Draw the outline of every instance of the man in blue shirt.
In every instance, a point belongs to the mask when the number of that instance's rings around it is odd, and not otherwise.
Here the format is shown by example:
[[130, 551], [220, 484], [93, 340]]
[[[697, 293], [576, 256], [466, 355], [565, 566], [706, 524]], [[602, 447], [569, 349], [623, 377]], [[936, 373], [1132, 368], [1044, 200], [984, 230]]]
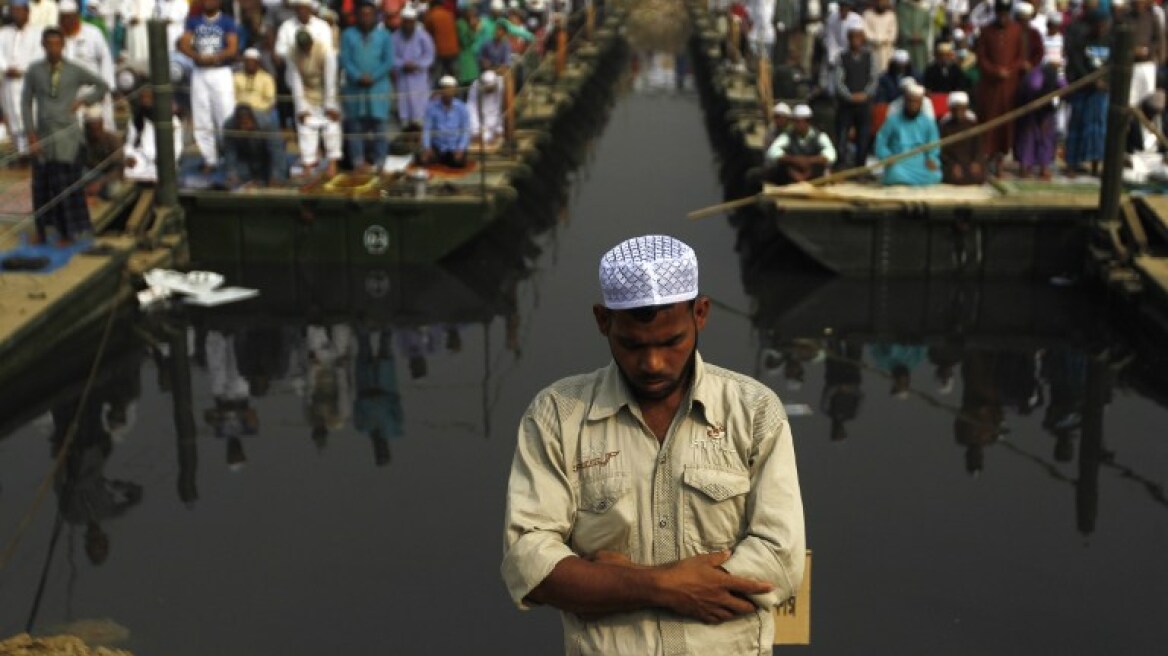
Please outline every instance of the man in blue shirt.
[[470, 140], [469, 112], [464, 102], [456, 97], [457, 89], [457, 82], [452, 76], [444, 76], [439, 81], [440, 97], [431, 101], [427, 108], [423, 126], [421, 164], [437, 164], [460, 169], [466, 165], [466, 153]]
[[506, 27], [506, 20], [496, 23], [494, 39], [486, 42], [481, 45], [478, 52], [481, 70], [497, 70], [509, 64], [511, 52], [510, 44]]
[[[342, 101], [349, 141], [349, 153], [354, 167], [363, 172], [383, 165], [387, 152], [386, 128], [389, 117], [392, 87], [390, 76], [395, 61], [391, 34], [378, 24], [376, 6], [364, 1], [358, 8], [357, 24], [345, 30], [342, 37], [340, 61], [345, 74], [345, 85], [342, 91]], [[366, 143], [373, 145], [370, 162], [366, 161]]]
[[219, 11], [221, 0], [203, 0], [203, 15], [189, 17], [178, 46], [180, 51], [192, 60], [195, 66], [191, 79], [191, 109], [195, 143], [203, 156], [205, 173], [217, 167], [219, 163], [217, 132], [235, 109], [234, 83], [231, 65], [236, 57], [238, 46], [238, 33], [235, 20]]

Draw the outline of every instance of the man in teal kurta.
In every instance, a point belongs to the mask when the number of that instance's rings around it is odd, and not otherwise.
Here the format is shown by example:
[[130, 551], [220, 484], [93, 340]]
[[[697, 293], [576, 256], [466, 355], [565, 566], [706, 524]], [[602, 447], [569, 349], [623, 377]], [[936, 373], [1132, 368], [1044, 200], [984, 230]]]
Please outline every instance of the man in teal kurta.
[[929, 8], [930, 3], [916, 0], [901, 0], [896, 5], [896, 12], [899, 37], [898, 42], [898, 47], [908, 51], [915, 71], [924, 71], [929, 63], [933, 19], [933, 15]]
[[[390, 98], [392, 91], [390, 73], [393, 67], [393, 47], [390, 33], [378, 23], [376, 7], [364, 2], [358, 9], [357, 24], [346, 29], [342, 36], [340, 59], [345, 78], [342, 104], [349, 141], [349, 154], [354, 167], [360, 169], [383, 166], [388, 148], [386, 133], [391, 105]], [[370, 160], [366, 161], [366, 142], [371, 144]]]
[[469, 6], [464, 11], [464, 15], [456, 20], [456, 26], [460, 50], [457, 62], [457, 76], [460, 86], [468, 86], [478, 79], [480, 72], [477, 56], [478, 39], [477, 33], [481, 20], [473, 6]]
[[[935, 120], [921, 111], [924, 98], [924, 88], [914, 84], [905, 91], [903, 112], [889, 115], [876, 137], [874, 151], [881, 160], [938, 140], [939, 134]], [[934, 148], [885, 166], [883, 181], [885, 185], [899, 185], [922, 186], [940, 183], [942, 179], [942, 171], [940, 165], [940, 149]]]

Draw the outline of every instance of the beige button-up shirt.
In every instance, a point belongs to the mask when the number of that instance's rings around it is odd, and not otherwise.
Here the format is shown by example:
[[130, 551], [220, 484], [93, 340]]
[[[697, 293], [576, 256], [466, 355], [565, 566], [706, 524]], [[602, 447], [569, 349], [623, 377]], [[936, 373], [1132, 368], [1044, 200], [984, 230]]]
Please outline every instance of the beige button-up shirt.
[[805, 549], [803, 514], [790, 427], [781, 402], [771, 390], [753, 379], [705, 363], [697, 356], [693, 385], [662, 445], [649, 430], [615, 363], [592, 373], [560, 380], [537, 395], [522, 420], [509, 484], [502, 574], [513, 600], [524, 609], [526, 597], [566, 556], [589, 556], [602, 549], [623, 553], [640, 565], [662, 565], [699, 554], [730, 548], [734, 553], [723, 566], [729, 573], [772, 583], [774, 592], [753, 598], [759, 610], [718, 625], [708, 625], [661, 610], [646, 610], [589, 621], [564, 612], [565, 648], [567, 654], [771, 654], [773, 638], [772, 606], [794, 594], [802, 580]]

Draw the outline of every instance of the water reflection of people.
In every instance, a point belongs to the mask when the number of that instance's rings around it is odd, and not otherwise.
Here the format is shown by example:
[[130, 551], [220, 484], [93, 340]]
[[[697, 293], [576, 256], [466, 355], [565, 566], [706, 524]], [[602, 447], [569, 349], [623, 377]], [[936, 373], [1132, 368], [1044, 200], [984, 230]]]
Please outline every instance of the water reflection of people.
[[1048, 382], [1050, 398], [1043, 419], [1042, 427], [1056, 438], [1053, 454], [1054, 459], [1059, 462], [1071, 462], [1074, 458], [1074, 441], [1082, 424], [1082, 408], [1085, 397], [1088, 359], [1085, 354], [1061, 347], [1044, 352], [1041, 359], [1041, 375]]
[[213, 429], [217, 437], [227, 440], [226, 461], [230, 470], [239, 471], [246, 463], [246, 456], [241, 437], [257, 435], [259, 428], [259, 417], [251, 403], [250, 386], [240, 371], [235, 345], [236, 336], [212, 330], [208, 332], [205, 341], [205, 354], [214, 405], [206, 410], [204, 416], [207, 422]]
[[965, 447], [965, 469], [970, 474], [977, 477], [984, 468], [984, 447], [1000, 439], [1003, 414], [1001, 391], [998, 384], [999, 354], [986, 351], [970, 351], [966, 355], [961, 367], [963, 388], [961, 411], [954, 423], [954, 433], [956, 441]]
[[911, 378], [912, 371], [924, 361], [927, 355], [927, 349], [922, 345], [916, 345], [882, 342], [868, 346], [868, 354], [875, 366], [889, 374], [892, 378], [891, 394], [895, 397], [902, 400], [908, 398], [912, 383]]
[[354, 428], [369, 435], [373, 443], [375, 463], [379, 467], [389, 464], [391, 458], [388, 439], [402, 437], [404, 419], [396, 372], [396, 362], [392, 346], [391, 333], [388, 329], [377, 331], [370, 331], [358, 328], [355, 369], [356, 391], [353, 409]]
[[135, 360], [133, 369], [127, 368], [124, 376], [117, 376], [95, 391], [83, 407], [75, 400], [52, 408], [54, 431], [51, 439], [54, 453], [64, 448], [70, 427], [75, 423], [76, 428], [62, 467], [55, 478], [54, 486], [62, 519], [69, 524], [85, 526], [85, 551], [91, 563], [99, 566], [107, 560], [110, 552], [110, 540], [101, 523], [120, 516], [142, 500], [143, 486], [130, 481], [108, 478], [105, 474], [106, 463], [113, 450], [113, 441], [102, 417], [111, 396], [119, 397], [130, 373], [137, 377], [140, 360]]
[[948, 338], [943, 344], [930, 346], [927, 353], [928, 360], [934, 367], [934, 376], [937, 386], [937, 393], [947, 395], [953, 391], [956, 369], [961, 362], [963, 354], [962, 345]]
[[861, 364], [863, 345], [844, 339], [830, 339], [827, 343], [827, 356], [825, 367], [824, 389], [821, 398], [821, 407], [831, 420], [830, 438], [834, 441], [840, 441], [848, 438], [846, 422], [856, 418], [863, 398]]
[[330, 326], [309, 325], [306, 332], [306, 348], [307, 354], [304, 401], [306, 418], [311, 426], [312, 438], [318, 449], [323, 449], [331, 432], [341, 430], [347, 422], [351, 405], [351, 355], [352, 329], [346, 324], [334, 324]]

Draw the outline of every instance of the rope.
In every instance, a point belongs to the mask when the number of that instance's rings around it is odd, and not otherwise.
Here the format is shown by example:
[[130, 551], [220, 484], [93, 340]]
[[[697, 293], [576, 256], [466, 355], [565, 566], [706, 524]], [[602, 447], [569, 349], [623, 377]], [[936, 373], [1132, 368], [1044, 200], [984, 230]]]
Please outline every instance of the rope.
[[[1073, 93], [1099, 80], [1108, 73], [1109, 68], [1105, 66], [1060, 89], [1056, 90], [995, 118], [954, 134], [891, 156], [873, 164], [840, 171], [809, 180], [806, 184], [821, 186], [867, 174], [876, 169], [928, 151], [963, 141], [990, 131], [1019, 117], [1045, 107], [1054, 99]], [[692, 220], [697, 220], [749, 205], [760, 200], [782, 196], [774, 191], [762, 191], [757, 194], [697, 210], [687, 215]]]
[[[109, 341], [119, 305], [119, 298], [116, 297], [105, 302], [109, 305], [109, 311], [87, 379], [77, 403], [78, 412], [73, 415], [52, 468], [43, 478], [30, 505], [22, 517], [13, 536], [0, 556], [0, 572], [4, 571], [11, 562], [22, 539], [30, 527], [35, 514], [43, 503], [54, 481], [66, 459], [79, 426], [82, 414], [79, 410], [87, 404]], [[125, 284], [128, 273], [124, 271], [121, 283]]]

